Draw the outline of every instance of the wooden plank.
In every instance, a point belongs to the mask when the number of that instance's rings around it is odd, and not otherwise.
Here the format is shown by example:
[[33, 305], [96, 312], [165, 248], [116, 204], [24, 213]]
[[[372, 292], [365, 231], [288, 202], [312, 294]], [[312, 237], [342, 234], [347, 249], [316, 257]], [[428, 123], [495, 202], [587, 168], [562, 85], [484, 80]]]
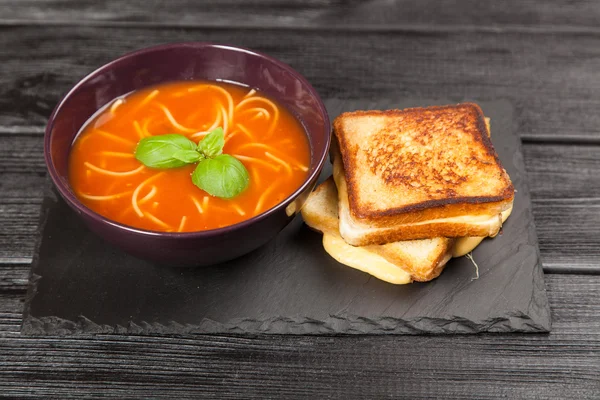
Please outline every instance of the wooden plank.
[[580, 29], [584, 27], [597, 29], [600, 16], [600, 6], [595, 1], [556, 1], [551, 4], [539, 0], [511, 1], [496, 3], [468, 0], [457, 3], [444, 4], [434, 0], [415, 2], [407, 0], [374, 0], [359, 2], [327, 0], [272, 0], [267, 2], [258, 0], [225, 2], [214, 0], [195, 2], [183, 0], [172, 0], [168, 2], [149, 2], [140, 0], [125, 2], [113, 0], [99, 2], [71, 0], [22, 0], [17, 2], [4, 2], [0, 4], [0, 23], [34, 22], [43, 24], [54, 23], [81, 25], [93, 23], [106, 25], [119, 23], [160, 26], [203, 26], [240, 27], [319, 28], [324, 27], [393, 29], [399, 26], [423, 26], [436, 27], [453, 26], [465, 28], [504, 29], [531, 27], [555, 29], [563, 27]]
[[[523, 151], [533, 203], [533, 209], [544, 266], [548, 272], [565, 272], [565, 265], [569, 265], [573, 272], [600, 271], [600, 250], [597, 245], [600, 237], [600, 213], [589, 212], [600, 207], [600, 187], [596, 184], [600, 171], [600, 146], [524, 143]], [[0, 262], [25, 263], [31, 261], [45, 181], [45, 165], [43, 159], [42, 138], [40, 134], [0, 134], [0, 174], [4, 177], [0, 181]]]
[[600, 198], [600, 188], [598, 184], [598, 173], [600, 173], [600, 146], [587, 145], [525, 143], [522, 147], [524, 159], [528, 176], [532, 198], [537, 201], [552, 201], [560, 199], [595, 199]]
[[31, 265], [27, 263], [21, 264], [0, 264], [0, 293], [17, 293], [21, 294], [25, 292], [29, 281], [29, 276], [31, 268]]
[[0, 262], [17, 263], [24, 263], [30, 262], [33, 255], [38, 225], [41, 202], [37, 204], [22, 204], [9, 201], [5, 203], [3, 198], [0, 204], [0, 237]]
[[[26, 287], [21, 284], [22, 288], [20, 289], [8, 289], [1, 284], [2, 282], [0, 279], [0, 344], [2, 340], [3, 335], [10, 335], [14, 336], [14, 333], [20, 331], [20, 327], [22, 323], [23, 301]], [[0, 277], [4, 272], [4, 266], [0, 265]], [[28, 276], [27, 272], [24, 276]], [[0, 382], [0, 388], [2, 385]]]
[[[173, 337], [111, 336], [77, 337], [22, 337], [15, 331], [4, 331], [4, 339], [0, 339], [0, 387], [4, 396], [38, 395], [42, 397], [79, 398], [99, 394], [111, 397], [148, 397], [169, 396], [183, 399], [207, 396], [214, 398], [332, 398], [375, 398], [403, 396], [407, 398], [531, 398], [591, 398], [597, 396], [600, 386], [600, 276], [550, 275], [545, 278], [554, 317], [553, 331], [548, 335], [506, 335], [334, 337], [278, 336], [239, 337], [206, 335]], [[20, 304], [4, 294], [0, 300], [5, 309], [0, 316], [0, 323], [16, 328], [11, 316], [20, 311]]]
[[45, 165], [43, 153], [43, 136], [40, 134], [33, 135], [21, 134], [2, 134], [0, 137], [0, 173], [5, 174], [16, 174], [20, 173], [27, 174], [40, 174], [45, 173]]
[[572, 202], [556, 202], [534, 201], [533, 206], [534, 219], [539, 240], [539, 245], [544, 268], [548, 272], [588, 271], [589, 272], [600, 273], [600, 249], [598, 245], [600, 238], [600, 215], [597, 211], [600, 207], [600, 198], [580, 201], [576, 200]]
[[600, 79], [597, 72], [600, 68], [600, 36], [595, 34], [538, 34], [482, 32], [475, 35], [465, 32], [328, 32], [227, 29], [165, 29], [74, 27], [49, 27], [7, 26], [0, 28], [0, 113], [0, 131], [11, 132], [32, 130], [40, 131], [58, 100], [75, 82], [97, 67], [126, 52], [158, 43], [197, 40], [239, 44], [268, 53], [290, 64], [307, 77], [323, 97], [358, 98], [378, 97], [401, 98], [407, 94], [413, 97], [480, 100], [504, 98], [511, 100], [515, 106], [518, 133], [524, 137], [586, 138], [594, 142], [600, 142], [598, 131], [600, 124]]

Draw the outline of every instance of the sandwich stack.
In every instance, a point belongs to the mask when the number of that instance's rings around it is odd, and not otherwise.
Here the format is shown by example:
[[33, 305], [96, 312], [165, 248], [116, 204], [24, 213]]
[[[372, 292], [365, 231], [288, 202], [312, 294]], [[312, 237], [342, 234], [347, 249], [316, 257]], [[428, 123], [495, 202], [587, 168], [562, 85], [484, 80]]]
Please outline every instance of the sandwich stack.
[[308, 199], [302, 210], [303, 219], [312, 228], [323, 233], [324, 249], [340, 262], [389, 282], [398, 284], [416, 281], [428, 281], [440, 275], [450, 258], [470, 253], [485, 237], [494, 237], [510, 214], [514, 197], [514, 187], [499, 160], [490, 138], [490, 125], [479, 106], [471, 103], [454, 105], [382, 111], [358, 111], [341, 114], [334, 120], [331, 153], [334, 175], [318, 186]]

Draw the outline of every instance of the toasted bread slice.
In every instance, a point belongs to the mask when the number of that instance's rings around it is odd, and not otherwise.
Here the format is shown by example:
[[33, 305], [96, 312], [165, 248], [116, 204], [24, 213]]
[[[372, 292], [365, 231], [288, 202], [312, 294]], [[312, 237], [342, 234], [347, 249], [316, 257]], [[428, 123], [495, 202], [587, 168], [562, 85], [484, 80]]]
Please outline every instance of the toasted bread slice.
[[[480, 216], [488, 220], [510, 207], [514, 196], [514, 189], [509, 177], [500, 163], [489, 137], [485, 119], [478, 105], [466, 103], [456, 105], [383, 111], [359, 111], [341, 114], [334, 120], [334, 132], [337, 139], [347, 186], [348, 210], [356, 225], [383, 228], [441, 220], [448, 226], [456, 226], [451, 217]], [[471, 230], [465, 222], [462, 229], [438, 229], [440, 225], [424, 233], [419, 227], [414, 234], [407, 234], [401, 237], [389, 236], [388, 240], [416, 238], [421, 235], [447, 236], [486, 235], [495, 233], [496, 228], [488, 229], [490, 225], [479, 221]], [[412, 229], [403, 229], [406, 233]]]
[[333, 181], [332, 177], [330, 177], [320, 184], [310, 193], [301, 210], [301, 214], [306, 224], [310, 227], [322, 233], [339, 234], [338, 203], [337, 194], [337, 190]]
[[413, 223], [400, 224], [386, 227], [373, 227], [369, 223], [355, 218], [351, 215], [348, 200], [347, 187], [341, 157], [334, 144], [331, 149], [333, 158], [333, 177], [338, 190], [338, 198], [339, 228], [340, 234], [347, 243], [356, 246], [379, 245], [398, 241], [420, 239], [425, 239], [433, 237], [439, 237], [458, 238], [468, 236], [479, 236], [484, 237], [495, 236], [498, 232], [502, 225], [501, 214], [491, 215], [467, 215], [437, 219]]
[[367, 273], [377, 278], [392, 284], [406, 284], [414, 281], [409, 273], [377, 254], [369, 251], [362, 247], [355, 247], [348, 244], [337, 234], [333, 234], [323, 233], [323, 247], [328, 254], [342, 264], [347, 266]]
[[[391, 263], [409, 273], [412, 279], [416, 281], [428, 281], [437, 277], [441, 272], [451, 256], [454, 240], [446, 238], [439, 237], [431, 239], [406, 241], [391, 243], [379, 246], [370, 246], [361, 248], [382, 257]], [[338, 223], [338, 200], [336, 187], [331, 177], [316, 188], [308, 198], [302, 209], [302, 215], [307, 225], [327, 235], [339, 236]]]

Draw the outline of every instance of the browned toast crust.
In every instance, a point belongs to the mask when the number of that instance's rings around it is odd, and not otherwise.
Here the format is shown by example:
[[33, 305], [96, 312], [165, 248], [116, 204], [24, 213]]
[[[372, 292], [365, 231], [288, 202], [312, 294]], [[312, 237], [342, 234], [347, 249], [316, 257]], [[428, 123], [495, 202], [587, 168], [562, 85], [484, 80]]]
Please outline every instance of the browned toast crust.
[[[480, 107], [472, 102], [463, 104], [399, 110], [375, 111], [358, 111], [343, 113], [334, 120], [333, 129], [338, 142], [348, 187], [348, 197], [351, 215], [355, 218], [367, 221], [375, 226], [384, 227], [392, 225], [467, 214], [472, 215], [490, 215], [501, 212], [513, 201], [514, 188], [499, 159], [489, 137], [485, 118]], [[360, 168], [370, 168], [369, 173], [377, 177], [385, 189], [389, 187], [393, 193], [416, 193], [417, 200], [399, 206], [378, 208], [378, 205], [361, 200], [360, 186], [358, 172]], [[350, 140], [344, 128], [344, 121], [351, 117], [390, 117], [383, 130], [369, 137], [368, 151], [362, 150]], [[471, 171], [477, 172], [483, 169], [487, 172], [486, 178], [495, 184], [493, 194], [479, 195], [471, 188], [476, 186], [470, 181]], [[444, 157], [446, 151], [457, 148], [458, 157]], [[360, 166], [357, 158], [359, 150], [363, 152]], [[435, 148], [441, 144], [448, 148]], [[458, 131], [461, 135], [451, 134]]]

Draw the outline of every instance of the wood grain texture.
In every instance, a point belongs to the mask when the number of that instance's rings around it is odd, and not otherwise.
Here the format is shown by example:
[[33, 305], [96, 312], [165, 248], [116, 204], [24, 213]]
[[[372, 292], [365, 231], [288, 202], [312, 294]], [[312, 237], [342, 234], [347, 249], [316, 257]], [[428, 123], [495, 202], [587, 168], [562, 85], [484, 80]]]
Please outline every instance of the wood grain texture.
[[561, 199], [567, 202], [571, 199], [595, 199], [600, 198], [600, 185], [597, 184], [600, 171], [600, 146], [590, 145], [524, 143], [523, 148], [523, 156], [527, 169], [532, 197], [537, 201], [555, 201]]
[[29, 280], [29, 274], [31, 269], [31, 265], [26, 263], [21, 264], [0, 264], [0, 293], [16, 293], [21, 294], [27, 287]]
[[533, 392], [539, 398], [593, 398], [600, 388], [600, 276], [552, 275], [545, 278], [553, 312], [553, 332], [548, 335], [510, 335], [383, 337], [365, 336], [359, 337], [256, 336], [252, 337], [218, 336], [146, 337], [137, 336], [51, 337], [38, 338], [22, 337], [14, 330], [17, 321], [14, 315], [20, 311], [19, 295], [0, 296], [0, 328], [0, 333], [0, 384], [3, 395], [75, 398], [84, 396], [196, 398], [200, 396], [215, 398], [414, 398], [530, 398]]
[[229, 43], [250, 47], [268, 53], [297, 68], [316, 88], [323, 97], [357, 98], [380, 97], [395, 98], [409, 97], [487, 100], [507, 98], [515, 105], [518, 133], [524, 138], [585, 138], [599, 143], [600, 99], [597, 94], [600, 87], [600, 36], [593, 34], [538, 34], [481, 32], [476, 35], [465, 32], [329, 32], [227, 29], [161, 29], [80, 27], [76, 28], [48, 26], [0, 27], [0, 132], [40, 131], [59, 98], [78, 80], [97, 67], [126, 52], [158, 43], [195, 40]]
[[140, 0], [124, 2], [116, 0], [103, 1], [83, 0], [21, 0], [17, 2], [0, 2], [0, 23], [35, 22], [79, 25], [92, 23], [101, 24], [120, 23], [130, 25], [150, 24], [157, 26], [244, 26], [290, 28], [317, 28], [392, 29], [400, 27], [417, 26], [437, 28], [450, 26], [465, 29], [481, 28], [486, 29], [519, 29], [531, 27], [557, 30], [561, 28], [579, 29], [583, 27], [597, 29], [600, 16], [600, 6], [597, 2], [588, 0], [570, 1], [556, 1], [551, 4], [539, 0], [511, 1], [492, 3], [468, 0], [458, 3], [427, 0], [416, 3], [409, 0], [380, 0], [358, 1], [328, 0], [272, 0], [268, 1], [240, 0], [191, 2], [186, 0], [172, 0], [168, 2], [149, 2]]
[[600, 207], [600, 203], [598, 199], [575, 201], [571, 203], [536, 201], [533, 205], [534, 218], [539, 239], [539, 245], [545, 271], [550, 272], [566, 272], [561, 266], [566, 264], [579, 267], [580, 271], [584, 271], [596, 273], [600, 272], [600, 253], [598, 246], [600, 239], [600, 214], [596, 210]]

